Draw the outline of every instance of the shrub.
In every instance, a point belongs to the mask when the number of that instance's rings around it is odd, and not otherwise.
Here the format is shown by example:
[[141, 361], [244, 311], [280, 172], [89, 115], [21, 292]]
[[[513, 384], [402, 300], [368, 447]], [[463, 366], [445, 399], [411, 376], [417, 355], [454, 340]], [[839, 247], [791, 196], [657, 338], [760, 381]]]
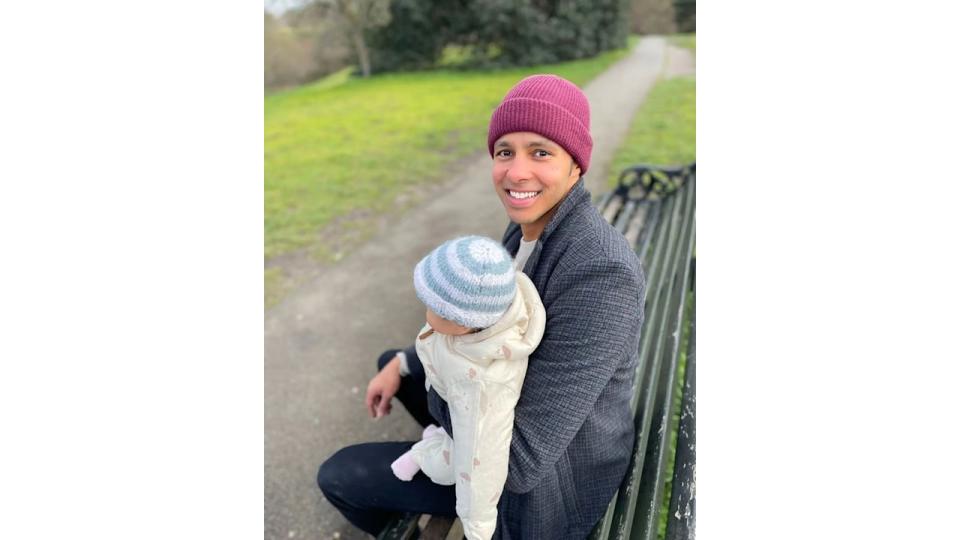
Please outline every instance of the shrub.
[[370, 33], [375, 68], [380, 71], [427, 69], [440, 65], [450, 66], [450, 51], [456, 51], [455, 65], [463, 67], [503, 67], [545, 64], [596, 56], [599, 52], [625, 47], [630, 23], [630, 2], [626, 0], [472, 0], [394, 0], [391, 4], [391, 23]]

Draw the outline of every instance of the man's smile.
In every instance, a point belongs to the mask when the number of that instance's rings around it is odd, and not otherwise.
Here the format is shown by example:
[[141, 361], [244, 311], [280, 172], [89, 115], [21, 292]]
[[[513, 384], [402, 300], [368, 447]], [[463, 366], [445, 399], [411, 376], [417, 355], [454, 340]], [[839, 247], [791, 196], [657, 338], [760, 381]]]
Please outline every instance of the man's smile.
[[512, 205], [519, 206], [527, 206], [533, 203], [537, 199], [541, 192], [542, 191], [524, 191], [507, 189], [506, 192], [508, 196], [508, 199]]

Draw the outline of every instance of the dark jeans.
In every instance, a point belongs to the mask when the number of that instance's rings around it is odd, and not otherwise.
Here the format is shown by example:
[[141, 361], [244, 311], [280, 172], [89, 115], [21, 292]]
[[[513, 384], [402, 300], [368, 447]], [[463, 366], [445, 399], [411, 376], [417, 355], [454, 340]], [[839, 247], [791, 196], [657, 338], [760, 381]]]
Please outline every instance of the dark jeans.
[[[420, 471], [409, 483], [395, 477], [390, 467], [393, 461], [412, 446], [414, 442], [382, 442], [361, 444], [345, 447], [334, 454], [321, 465], [318, 475], [318, 483], [325, 497], [356, 527], [376, 536], [396, 512], [424, 513], [434, 515], [455, 516], [455, 486], [443, 486], [435, 484]], [[429, 413], [422, 364], [414, 357], [408, 359], [411, 373], [401, 379], [401, 385], [396, 396], [406, 409], [421, 425], [438, 424]], [[392, 349], [383, 353], [378, 360], [378, 371], [399, 351]]]

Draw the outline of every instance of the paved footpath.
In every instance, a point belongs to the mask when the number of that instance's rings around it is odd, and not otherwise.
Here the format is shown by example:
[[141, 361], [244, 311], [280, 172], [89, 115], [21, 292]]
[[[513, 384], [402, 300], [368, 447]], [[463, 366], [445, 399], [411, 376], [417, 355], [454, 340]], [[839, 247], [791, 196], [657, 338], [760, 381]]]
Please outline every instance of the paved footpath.
[[[396, 400], [392, 415], [374, 421], [367, 415], [363, 401], [367, 382], [375, 374], [375, 358], [388, 347], [408, 345], [422, 324], [424, 310], [414, 294], [411, 275], [416, 262], [443, 240], [461, 234], [484, 234], [499, 240], [507, 223], [502, 207], [492, 192], [489, 157], [484, 148], [468, 161], [462, 172], [449, 180], [446, 189], [434, 190], [432, 198], [390, 223], [382, 233], [294, 292], [284, 302], [265, 313], [265, 539], [357, 539], [370, 537], [352, 528], [323, 497], [314, 480], [320, 463], [344, 445], [370, 441], [418, 439], [419, 427]], [[674, 75], [693, 72], [692, 56], [686, 51], [668, 46], [664, 37], [643, 38], [630, 54], [584, 87], [591, 105], [594, 148], [587, 188], [595, 195], [604, 191], [608, 166], [640, 103], [660, 74]]]

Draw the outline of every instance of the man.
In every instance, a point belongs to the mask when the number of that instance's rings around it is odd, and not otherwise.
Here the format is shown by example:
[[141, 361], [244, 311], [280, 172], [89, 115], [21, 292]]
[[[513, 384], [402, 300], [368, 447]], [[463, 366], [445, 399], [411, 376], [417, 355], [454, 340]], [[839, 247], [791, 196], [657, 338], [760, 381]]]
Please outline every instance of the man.
[[[588, 100], [575, 85], [554, 75], [538, 75], [526, 78], [511, 89], [491, 116], [487, 145], [493, 159], [492, 184], [510, 220], [502, 242], [540, 294], [547, 313], [546, 331], [539, 346], [531, 356], [515, 416], [506, 484], [498, 505], [498, 523], [494, 538], [536, 540], [586, 537], [600, 518], [624, 477], [633, 445], [634, 427], [629, 404], [642, 316], [645, 282], [638, 260], [625, 239], [600, 217], [580, 177], [588, 170], [592, 148]], [[322, 465], [317, 479], [325, 495], [355, 526], [376, 535], [395, 510], [455, 516], [454, 486], [437, 486], [422, 474], [406, 483], [393, 476], [389, 463], [412, 446], [412, 441], [355, 445], [338, 451]], [[372, 416], [388, 415], [394, 395], [423, 426], [438, 422], [455, 440], [446, 403], [432, 390], [424, 392], [424, 375], [414, 347], [385, 352], [378, 361], [379, 372], [368, 385], [367, 404]]]

